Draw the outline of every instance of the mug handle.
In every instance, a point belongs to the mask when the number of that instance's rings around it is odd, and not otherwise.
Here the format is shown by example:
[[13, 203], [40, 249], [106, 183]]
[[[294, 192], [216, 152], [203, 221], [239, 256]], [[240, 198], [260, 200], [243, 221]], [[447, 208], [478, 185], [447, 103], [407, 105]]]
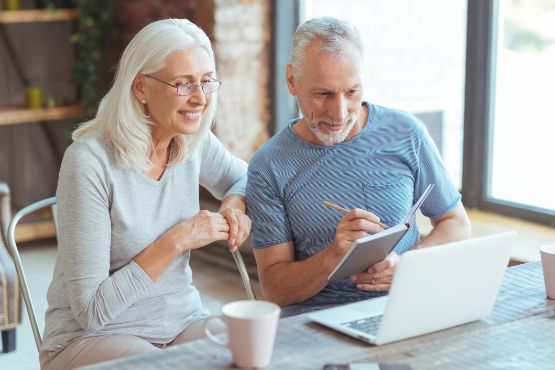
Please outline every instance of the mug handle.
[[212, 320], [220, 320], [225, 323], [225, 322], [222, 317], [223, 316], [208, 316], [204, 321], [203, 329], [208, 339], [217, 344], [224, 347], [229, 348], [229, 340], [225, 341], [218, 339], [215, 335], [211, 333], [208, 327], [208, 323]]

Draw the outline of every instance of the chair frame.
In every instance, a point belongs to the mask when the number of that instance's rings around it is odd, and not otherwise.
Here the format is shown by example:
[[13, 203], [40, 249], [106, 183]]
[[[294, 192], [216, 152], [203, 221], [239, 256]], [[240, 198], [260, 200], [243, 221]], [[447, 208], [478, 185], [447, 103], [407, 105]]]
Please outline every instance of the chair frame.
[[15, 229], [18, 223], [21, 219], [29, 214], [46, 207], [51, 206], [55, 223], [57, 227], [56, 206], [56, 197], [51, 197], [46, 199], [36, 202], [22, 209], [15, 214], [11, 220], [8, 229], [8, 249], [13, 259], [17, 274], [20, 281], [20, 286], [32, 328], [38, 352], [39, 351], [42, 340], [39, 328], [37, 322], [34, 308], [30, 294], [26, 277], [23, 268], [20, 256], [15, 239]]
[[[27, 280], [23, 268], [20, 256], [15, 239], [15, 230], [18, 223], [22, 218], [42, 208], [51, 207], [56, 230], [58, 230], [56, 197], [52, 197], [35, 202], [17, 212], [10, 221], [8, 229], [8, 249], [13, 259], [17, 274], [19, 278], [22, 293], [32, 328], [37, 349], [40, 353], [40, 347], [42, 340], [36, 317], [35, 311], [29, 291]], [[256, 300], [256, 298], [248, 273], [241, 255], [240, 251], [236, 250], [232, 254], [238, 269], [248, 298], [252, 300]]]

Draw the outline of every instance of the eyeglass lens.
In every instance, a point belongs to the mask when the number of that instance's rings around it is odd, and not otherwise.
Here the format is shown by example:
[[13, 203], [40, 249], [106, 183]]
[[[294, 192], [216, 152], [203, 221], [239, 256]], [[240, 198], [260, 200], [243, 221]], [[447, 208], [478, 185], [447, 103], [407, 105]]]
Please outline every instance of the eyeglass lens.
[[[191, 83], [185, 83], [177, 85], [177, 91], [178, 95], [193, 95], [199, 85]], [[205, 94], [209, 94], [215, 92], [220, 87], [220, 82], [215, 80], [210, 80], [212, 81], [207, 81], [200, 84], [202, 90]]]

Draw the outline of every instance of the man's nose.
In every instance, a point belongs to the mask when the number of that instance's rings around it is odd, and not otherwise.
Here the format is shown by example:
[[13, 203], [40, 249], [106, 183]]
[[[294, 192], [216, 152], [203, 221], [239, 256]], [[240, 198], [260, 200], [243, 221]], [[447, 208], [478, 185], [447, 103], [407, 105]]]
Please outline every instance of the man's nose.
[[334, 100], [333, 102], [332, 111], [332, 117], [335, 121], [339, 123], [343, 123], [347, 116], [348, 115], [347, 110], [347, 103], [346, 99], [342, 96], [338, 95]]

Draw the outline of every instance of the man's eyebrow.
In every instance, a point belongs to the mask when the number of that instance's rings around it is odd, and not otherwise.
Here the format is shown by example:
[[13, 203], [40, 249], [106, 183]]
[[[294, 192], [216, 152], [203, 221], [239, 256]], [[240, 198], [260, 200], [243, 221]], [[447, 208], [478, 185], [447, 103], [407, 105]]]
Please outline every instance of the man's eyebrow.
[[[336, 91], [335, 89], [327, 87], [319, 86], [321, 87], [314, 87], [309, 90], [312, 92], [332, 92]], [[345, 91], [354, 90], [360, 89], [362, 86], [362, 84], [360, 83], [356, 83], [356, 84], [345, 89]]]
[[326, 87], [314, 87], [310, 89], [311, 91], [315, 92], [328, 91], [332, 91], [333, 89]]

